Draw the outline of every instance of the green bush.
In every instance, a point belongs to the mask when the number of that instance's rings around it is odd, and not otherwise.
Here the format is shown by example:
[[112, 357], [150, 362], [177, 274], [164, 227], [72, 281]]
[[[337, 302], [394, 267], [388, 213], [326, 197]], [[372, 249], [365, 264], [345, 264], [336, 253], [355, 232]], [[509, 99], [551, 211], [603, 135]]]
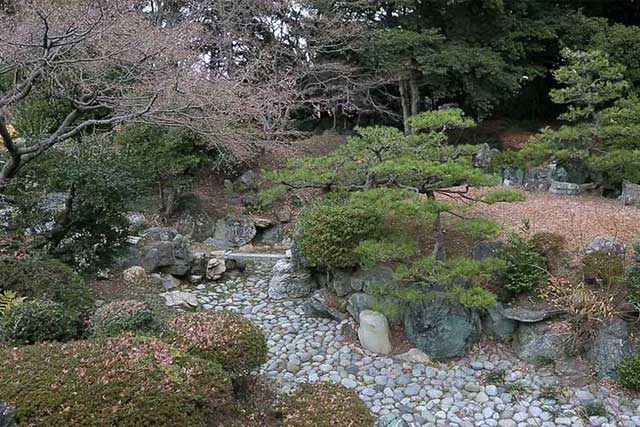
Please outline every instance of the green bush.
[[299, 224], [298, 243], [303, 254], [315, 264], [336, 268], [343, 268], [356, 266], [359, 262], [359, 256], [356, 250], [361, 243], [377, 235], [382, 223], [382, 216], [376, 209], [357, 204], [326, 202], [314, 206], [304, 212]]
[[0, 350], [0, 397], [15, 404], [19, 426], [43, 426], [104, 427], [174, 426], [209, 427], [211, 420], [220, 419], [220, 412], [226, 411], [233, 398], [231, 382], [220, 366], [206, 360], [186, 355], [178, 349], [157, 339], [122, 336], [115, 338], [98, 338], [63, 344], [43, 344], [15, 349]]
[[250, 321], [238, 314], [227, 312], [200, 312], [181, 314], [169, 323], [168, 330], [175, 337], [176, 343], [186, 351], [220, 364], [226, 371], [231, 373], [235, 376], [246, 376], [266, 362], [268, 350], [265, 337], [260, 330]]
[[133, 300], [125, 300], [121, 301], [115, 301], [101, 307], [96, 311], [91, 320], [91, 327], [93, 335], [98, 336], [115, 336], [125, 332], [148, 332], [156, 330], [159, 326], [156, 320], [153, 312], [148, 305], [142, 302]]
[[612, 254], [601, 252], [595, 252], [584, 257], [582, 261], [584, 278], [586, 282], [603, 286], [607, 286], [619, 283], [623, 280], [625, 272], [623, 256], [616, 254]]
[[0, 259], [0, 288], [4, 291], [15, 291], [18, 295], [32, 299], [38, 299], [49, 300], [62, 304], [66, 310], [76, 314], [85, 314], [93, 309], [93, 297], [91, 291], [86, 285], [80, 276], [67, 266], [56, 259], [29, 259], [21, 261], [6, 257]]
[[10, 306], [0, 318], [0, 338], [5, 342], [15, 345], [22, 345], [48, 341], [66, 341], [79, 337], [81, 329], [81, 324], [78, 318], [66, 314], [64, 307], [60, 304], [49, 301], [31, 300]]
[[543, 285], [548, 276], [544, 257], [536, 251], [534, 244], [530, 241], [518, 236], [512, 236], [508, 246], [500, 251], [500, 258], [506, 262], [506, 265], [500, 273], [499, 282], [503, 289], [510, 295], [515, 295], [530, 292]]
[[636, 391], [640, 390], [640, 354], [634, 357], [626, 359], [623, 361], [618, 370], [618, 374], [619, 382], [625, 387]]
[[528, 198], [523, 192], [504, 188], [506, 189], [499, 189], [486, 194], [480, 199], [489, 204], [495, 204], [501, 202], [515, 202], [524, 201]]
[[449, 292], [450, 296], [456, 301], [460, 302], [463, 306], [469, 309], [487, 309], [495, 306], [497, 302], [495, 294], [479, 286], [475, 286], [470, 288], [465, 288], [459, 287], [450, 289]]
[[328, 383], [319, 383], [317, 384], [302, 384], [295, 394], [290, 397], [284, 406], [285, 417], [284, 422], [284, 427], [331, 427], [338, 426], [361, 427], [374, 427], [375, 420], [365, 404], [355, 393], [339, 385]]
[[634, 252], [633, 262], [630, 268], [626, 271], [624, 281], [625, 285], [628, 290], [628, 299], [631, 304], [640, 309], [640, 243], [637, 242], [633, 244]]

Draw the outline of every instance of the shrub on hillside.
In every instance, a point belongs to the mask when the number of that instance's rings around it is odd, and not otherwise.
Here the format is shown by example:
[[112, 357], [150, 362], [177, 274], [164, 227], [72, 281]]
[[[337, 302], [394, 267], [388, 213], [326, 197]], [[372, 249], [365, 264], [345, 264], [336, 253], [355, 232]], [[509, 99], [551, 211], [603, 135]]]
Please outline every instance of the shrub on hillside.
[[32, 344], [45, 341], [66, 341], [79, 337], [81, 330], [81, 324], [78, 318], [67, 314], [61, 304], [49, 301], [30, 300], [10, 306], [0, 318], [0, 340], [15, 345]]
[[204, 359], [184, 355], [180, 350], [156, 339], [122, 336], [115, 338], [99, 338], [64, 344], [44, 344], [0, 351], [0, 395], [3, 399], [15, 403], [18, 425], [89, 427], [115, 426], [124, 427], [155, 426], [176, 426], [207, 427], [220, 411], [225, 410], [232, 400], [232, 389], [230, 381], [220, 366]]
[[355, 393], [339, 385], [328, 383], [320, 383], [316, 384], [302, 384], [295, 394], [289, 398], [284, 407], [285, 412], [284, 427], [328, 427], [339, 426], [362, 427], [374, 427], [375, 420], [365, 404]]
[[19, 261], [14, 258], [0, 258], [0, 288], [4, 291], [15, 291], [18, 295], [32, 299], [45, 299], [62, 304], [68, 311], [79, 314], [89, 313], [93, 306], [93, 298], [90, 290], [85, 284], [81, 277], [66, 265], [54, 259], [31, 259]]
[[227, 312], [199, 312], [181, 314], [169, 322], [168, 329], [175, 338], [179, 346], [194, 354], [220, 364], [225, 370], [237, 376], [245, 376], [267, 361], [267, 347], [266, 340], [260, 329], [247, 319], [238, 314]]
[[629, 269], [625, 272], [624, 284], [628, 291], [628, 301], [640, 310], [640, 243], [637, 242], [633, 244], [634, 252], [633, 262]]
[[547, 266], [550, 271], [557, 272], [561, 267], [564, 260], [563, 253], [566, 246], [566, 239], [562, 235], [550, 232], [540, 232], [532, 236], [531, 241], [536, 251], [545, 257]]
[[101, 307], [95, 312], [91, 320], [91, 327], [93, 335], [98, 336], [115, 336], [125, 332], [149, 332], [159, 328], [153, 312], [148, 305], [143, 302], [132, 300], [113, 301]]
[[506, 263], [506, 267], [501, 271], [500, 278], [500, 283], [503, 288], [508, 294], [513, 295], [530, 292], [544, 284], [548, 276], [544, 257], [537, 251], [533, 243], [530, 241], [518, 236], [513, 236], [510, 240], [509, 245], [505, 248], [501, 250], [500, 256]]
[[587, 283], [596, 284], [603, 286], [609, 286], [614, 284], [618, 284], [623, 280], [625, 272], [624, 263], [624, 258], [618, 254], [612, 254], [601, 252], [595, 252], [584, 257], [582, 261], [584, 278]]
[[632, 358], [629, 358], [623, 361], [618, 370], [618, 374], [619, 382], [624, 386], [632, 390], [640, 391], [640, 354]]
[[352, 205], [347, 203], [340, 204], [328, 202], [313, 206], [304, 213], [299, 224], [299, 230], [297, 242], [303, 254], [315, 264], [338, 268], [355, 267], [359, 262], [359, 256], [356, 250], [359, 244], [375, 236], [381, 225], [382, 217], [374, 208], [369, 208], [356, 204]]

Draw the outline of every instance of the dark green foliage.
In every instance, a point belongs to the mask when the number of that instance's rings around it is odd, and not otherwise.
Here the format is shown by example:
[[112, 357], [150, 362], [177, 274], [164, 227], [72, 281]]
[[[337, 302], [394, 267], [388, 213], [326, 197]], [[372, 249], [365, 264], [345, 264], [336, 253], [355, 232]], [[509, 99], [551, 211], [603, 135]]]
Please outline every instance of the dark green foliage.
[[[356, 250], [363, 243], [368, 239], [377, 237], [382, 225], [382, 214], [375, 209], [357, 204], [334, 202], [333, 201], [320, 203], [305, 211], [299, 222], [299, 232], [297, 242], [303, 254], [315, 264], [338, 268], [351, 267], [357, 265], [360, 261], [360, 256]], [[362, 251], [367, 251], [363, 246]]]
[[143, 333], [147, 333], [159, 329], [159, 323], [155, 317], [154, 313], [148, 305], [142, 302], [133, 300], [128, 300], [124, 301], [115, 301], [107, 304], [99, 308], [94, 314], [91, 320], [91, 331], [94, 336], [115, 336], [124, 332]]
[[486, 194], [482, 196], [482, 201], [489, 204], [495, 204], [501, 202], [513, 202], [524, 201], [528, 198], [523, 192], [505, 188], [503, 189], [496, 190]]
[[340, 425], [354, 427], [371, 427], [375, 426], [375, 420], [364, 402], [352, 391], [342, 386], [330, 383], [309, 384], [305, 383], [285, 402], [284, 407], [285, 417], [283, 427], [332, 427]]
[[634, 255], [632, 264], [625, 274], [624, 283], [628, 290], [628, 301], [640, 310], [640, 243], [636, 242], [633, 246], [634, 251]]
[[605, 404], [599, 401], [590, 401], [582, 405], [582, 413], [586, 418], [593, 417], [607, 417], [609, 414]]
[[612, 254], [601, 252], [595, 252], [584, 256], [582, 261], [584, 278], [587, 283], [596, 284], [603, 286], [608, 286], [620, 283], [623, 280], [625, 271], [624, 264], [624, 257], [618, 254]]
[[636, 391], [640, 390], [640, 355], [636, 355], [635, 357], [629, 358], [624, 360], [620, 366], [618, 370], [618, 377], [619, 381], [623, 386]]
[[200, 312], [181, 314], [170, 322], [167, 329], [179, 347], [190, 353], [219, 364], [228, 372], [239, 377], [246, 376], [267, 361], [267, 347], [266, 340], [259, 328], [250, 321], [238, 314], [227, 312]]
[[44, 300], [28, 300], [12, 306], [0, 318], [0, 340], [13, 345], [32, 344], [45, 341], [66, 341], [76, 338], [80, 335], [81, 327], [80, 319], [76, 316], [69, 315], [62, 304]]
[[499, 257], [506, 262], [506, 267], [501, 271], [499, 281], [500, 285], [507, 294], [514, 295], [531, 292], [543, 285], [548, 276], [545, 259], [540, 253], [536, 251], [534, 244], [530, 241], [518, 236], [512, 236], [507, 247], [502, 250]]
[[68, 100], [58, 99], [43, 93], [28, 99], [22, 102], [17, 109], [12, 121], [18, 134], [28, 140], [35, 139], [54, 132], [64, 119], [73, 109], [72, 105]]
[[184, 355], [180, 350], [156, 339], [145, 339], [124, 336], [116, 338], [83, 340], [67, 344], [44, 344], [16, 349], [8, 349], [0, 351], [0, 396], [16, 404], [19, 425], [95, 427], [111, 426], [130, 427], [148, 426], [171, 427], [176, 426], [207, 427], [220, 418], [233, 399], [231, 382], [220, 366], [206, 360]]
[[56, 259], [29, 259], [21, 261], [11, 258], [0, 258], [0, 286], [3, 291], [11, 290], [22, 296], [32, 299], [45, 299], [62, 304], [68, 311], [79, 315], [88, 313], [93, 307], [93, 295], [80, 276], [67, 266]]

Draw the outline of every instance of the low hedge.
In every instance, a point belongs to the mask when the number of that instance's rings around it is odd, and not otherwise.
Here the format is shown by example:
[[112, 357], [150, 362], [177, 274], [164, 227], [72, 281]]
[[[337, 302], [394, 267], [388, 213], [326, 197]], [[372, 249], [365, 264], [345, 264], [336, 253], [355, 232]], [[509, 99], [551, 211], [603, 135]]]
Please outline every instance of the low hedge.
[[115, 336], [125, 332], [132, 332], [141, 333], [151, 332], [158, 329], [159, 325], [153, 312], [148, 305], [143, 302], [132, 300], [122, 300], [109, 303], [97, 309], [91, 320], [91, 331], [94, 336]]
[[68, 341], [81, 336], [82, 325], [78, 317], [67, 314], [63, 305], [52, 301], [29, 300], [11, 306], [0, 318], [0, 341], [15, 345], [33, 344], [45, 341]]
[[302, 384], [297, 391], [285, 402], [283, 410], [285, 414], [284, 427], [331, 427], [338, 426], [361, 427], [374, 427], [375, 420], [364, 402], [352, 391], [342, 386], [330, 383], [319, 383], [315, 384]]
[[91, 427], [116, 426], [120, 427], [161, 426], [177, 426], [206, 427], [217, 421], [233, 401], [231, 381], [220, 366], [208, 360], [186, 355], [178, 349], [157, 339], [123, 336], [115, 338], [99, 338], [64, 344], [43, 344], [15, 349], [0, 349], [0, 394], [3, 400], [15, 403], [18, 425], [41, 427], [58, 426]]
[[168, 331], [174, 337], [174, 341], [186, 351], [220, 364], [227, 371], [236, 376], [245, 376], [266, 362], [268, 350], [265, 337], [257, 326], [241, 315], [229, 312], [199, 312], [195, 313], [183, 313], [168, 323]]
[[89, 313], [93, 309], [94, 301], [90, 288], [86, 285], [82, 278], [66, 265], [56, 259], [31, 259], [20, 261], [13, 258], [2, 257], [0, 261], [0, 291], [15, 291], [18, 295], [32, 299], [39, 299], [48, 300], [62, 304], [70, 312], [81, 314]]
[[618, 370], [618, 374], [619, 382], [624, 386], [629, 389], [636, 391], [640, 391], [640, 353], [634, 357], [628, 358], [623, 361]]

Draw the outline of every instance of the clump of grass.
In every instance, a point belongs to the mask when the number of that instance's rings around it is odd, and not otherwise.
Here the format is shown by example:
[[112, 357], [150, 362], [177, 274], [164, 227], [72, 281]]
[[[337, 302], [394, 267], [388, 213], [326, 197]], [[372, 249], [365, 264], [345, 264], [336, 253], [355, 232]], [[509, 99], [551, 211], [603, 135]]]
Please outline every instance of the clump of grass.
[[506, 189], [499, 189], [488, 193], [483, 196], [481, 200], [489, 204], [495, 204], [501, 202], [515, 202], [524, 201], [528, 198], [523, 192], [504, 188]]
[[540, 392], [540, 397], [541, 399], [552, 400], [559, 400], [559, 396], [560, 392], [559, 392], [558, 388], [557, 388], [553, 386], [549, 385], [543, 387]]
[[599, 401], [591, 401], [583, 404], [581, 410], [582, 415], [586, 418], [596, 416], [600, 416], [605, 417], [608, 415], [608, 411], [603, 403]]
[[525, 385], [521, 382], [517, 381], [519, 382], [516, 382], [505, 384], [505, 388], [507, 392], [515, 397], [518, 397], [523, 395], [526, 394], [526, 389]]
[[486, 384], [490, 384], [498, 386], [501, 386], [505, 384], [505, 372], [501, 370], [495, 370], [489, 372], [485, 374], [485, 382]]

